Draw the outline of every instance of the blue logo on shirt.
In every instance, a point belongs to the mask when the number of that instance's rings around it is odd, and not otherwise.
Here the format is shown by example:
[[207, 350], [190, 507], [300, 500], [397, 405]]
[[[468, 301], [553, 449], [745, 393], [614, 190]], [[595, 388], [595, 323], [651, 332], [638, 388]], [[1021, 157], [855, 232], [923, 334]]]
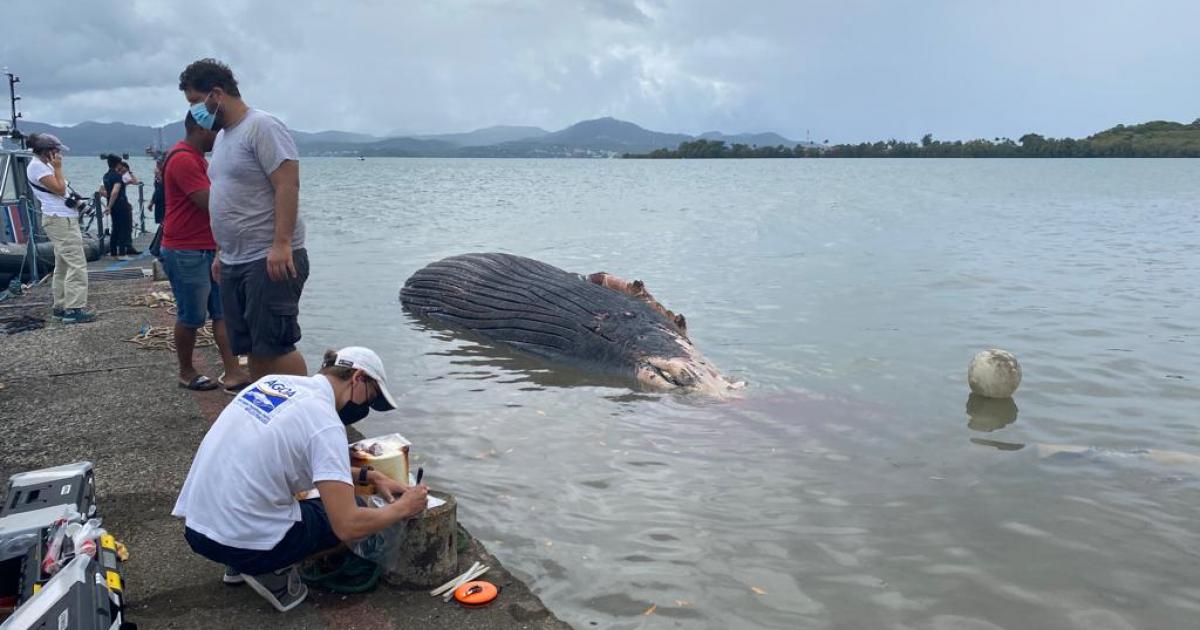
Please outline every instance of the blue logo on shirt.
[[281, 406], [297, 393], [296, 391], [283, 382], [273, 379], [258, 383], [255, 387], [247, 389], [240, 394], [238, 398], [244, 409], [264, 423], [268, 422], [271, 415]]

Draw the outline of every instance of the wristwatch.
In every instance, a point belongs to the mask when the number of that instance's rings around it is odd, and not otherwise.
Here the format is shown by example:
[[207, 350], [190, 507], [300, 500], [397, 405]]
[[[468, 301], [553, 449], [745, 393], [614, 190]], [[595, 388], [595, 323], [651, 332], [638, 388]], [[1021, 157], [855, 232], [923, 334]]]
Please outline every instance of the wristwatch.
[[358, 485], [364, 486], [369, 485], [368, 477], [369, 472], [374, 469], [370, 466], [361, 466], [359, 472], [357, 481]]

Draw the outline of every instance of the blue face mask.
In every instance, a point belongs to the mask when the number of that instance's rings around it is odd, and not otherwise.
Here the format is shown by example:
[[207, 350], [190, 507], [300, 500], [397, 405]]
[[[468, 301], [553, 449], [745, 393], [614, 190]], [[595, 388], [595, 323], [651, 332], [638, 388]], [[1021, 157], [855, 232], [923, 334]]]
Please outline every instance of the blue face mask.
[[215, 127], [216, 118], [215, 114], [208, 111], [206, 105], [207, 95], [204, 100], [190, 106], [190, 112], [194, 120], [203, 128], [207, 130], [211, 130]]

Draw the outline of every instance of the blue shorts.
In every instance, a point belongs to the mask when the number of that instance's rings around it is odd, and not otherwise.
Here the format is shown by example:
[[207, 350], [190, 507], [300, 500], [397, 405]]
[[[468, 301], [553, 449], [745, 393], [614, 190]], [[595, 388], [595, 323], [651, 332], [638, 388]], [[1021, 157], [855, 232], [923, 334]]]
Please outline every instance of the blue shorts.
[[196, 329], [201, 328], [210, 317], [214, 322], [223, 319], [223, 312], [219, 284], [212, 280], [211, 269], [215, 254], [212, 250], [175, 250], [163, 247], [162, 252], [163, 265], [175, 297], [178, 323], [186, 327]]
[[315, 554], [338, 546], [341, 542], [334, 533], [321, 499], [300, 500], [301, 520], [293, 525], [278, 544], [271, 550], [252, 550], [230, 547], [214, 541], [190, 528], [185, 528], [185, 538], [194, 552], [208, 559], [231, 567], [240, 573], [252, 575], [259, 575], [291, 566]]

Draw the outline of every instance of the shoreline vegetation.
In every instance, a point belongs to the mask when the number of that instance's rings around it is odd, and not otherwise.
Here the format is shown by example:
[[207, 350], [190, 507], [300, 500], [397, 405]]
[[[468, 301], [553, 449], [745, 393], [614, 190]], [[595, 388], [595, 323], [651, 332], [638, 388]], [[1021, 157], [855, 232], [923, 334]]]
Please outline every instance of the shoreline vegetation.
[[918, 143], [893, 140], [868, 143], [815, 146], [755, 146], [702, 139], [681, 142], [677, 149], [659, 149], [643, 154], [624, 153], [622, 157], [628, 159], [817, 158], [1191, 158], [1200, 157], [1200, 118], [1189, 124], [1164, 121], [1154, 121], [1131, 126], [1119, 125], [1083, 139], [1063, 138], [1048, 138], [1031, 132], [1015, 140], [1004, 138], [946, 141], [940, 141], [927, 134]]
[[[457, 134], [385, 137], [339, 131], [307, 132], [291, 130], [302, 157], [509, 158], [619, 158], [680, 159], [730, 158], [899, 158], [903, 157], [962, 158], [1200, 157], [1200, 118], [1189, 124], [1161, 121], [1117, 126], [1082, 139], [1050, 138], [1031, 132], [1015, 140], [1007, 138], [944, 141], [927, 134], [919, 142], [889, 141], [854, 144], [799, 142], [773, 132], [725, 134], [716, 130], [697, 135], [657, 132], [613, 117], [582, 121], [555, 132], [535, 127], [495, 126]], [[137, 153], [169, 146], [183, 137], [182, 122], [156, 128], [118, 123], [84, 122], [67, 128], [27, 121], [21, 124], [25, 132], [53, 133], [78, 154]]]

